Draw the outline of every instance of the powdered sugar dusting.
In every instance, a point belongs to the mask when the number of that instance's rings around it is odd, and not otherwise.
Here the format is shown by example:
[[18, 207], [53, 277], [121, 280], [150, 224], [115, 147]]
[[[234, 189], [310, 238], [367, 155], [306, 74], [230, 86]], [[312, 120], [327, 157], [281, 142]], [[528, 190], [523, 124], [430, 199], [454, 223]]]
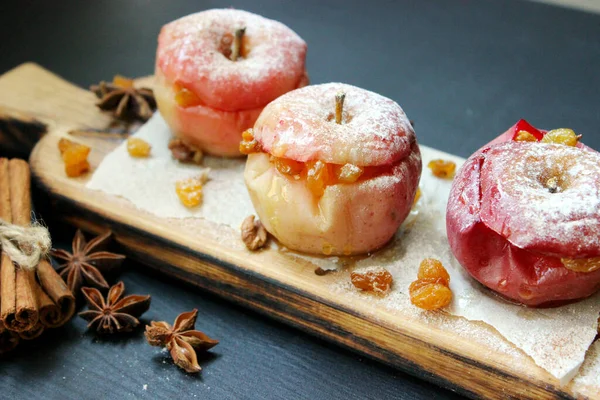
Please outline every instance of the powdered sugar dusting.
[[[454, 333], [495, 351], [504, 353], [515, 363], [528, 363], [530, 358], [564, 383], [576, 373], [581, 363], [586, 360], [580, 374], [572, 383], [575, 388], [585, 385], [600, 388], [600, 374], [596, 373], [600, 360], [597, 343], [585, 354], [596, 333], [600, 299], [598, 295], [574, 304], [554, 309], [529, 309], [502, 302], [470, 278], [452, 256], [445, 235], [445, 209], [451, 181], [434, 178], [427, 168], [421, 178], [422, 195], [417, 207], [406, 220], [393, 243], [371, 256], [359, 261], [342, 257], [319, 258], [289, 253], [288, 257], [300, 257], [307, 263], [341, 270], [324, 278], [331, 279], [331, 288], [339, 301], [351, 307], [355, 304], [367, 305], [367, 310], [375, 319], [383, 310], [396, 314], [409, 321], [421, 321], [435, 328]], [[158, 113], [134, 136], [147, 140], [152, 146], [151, 159], [134, 159], [128, 155], [123, 145], [107, 156], [95, 172], [87, 187], [123, 197], [145, 212], [164, 218], [188, 234], [200, 236], [208, 233], [198, 231], [198, 218], [203, 218], [211, 223], [228, 226], [231, 230], [211, 230], [210, 234], [220, 234], [214, 239], [240, 250], [244, 245], [239, 239], [239, 227], [243, 219], [254, 212], [243, 181], [244, 161], [207, 157], [205, 166], [211, 168], [204, 193], [204, 204], [196, 210], [188, 210], [180, 204], [174, 192], [174, 181], [199, 174], [198, 167], [181, 164], [173, 160], [167, 148], [170, 131]], [[411, 305], [407, 293], [408, 285], [415, 279], [420, 261], [427, 256], [440, 259], [449, 271], [454, 300], [447, 313], [424, 312]], [[383, 298], [359, 292], [350, 282], [349, 275], [352, 267], [360, 268], [381, 265], [393, 274], [394, 282], [390, 294]], [[460, 165], [462, 159], [421, 146], [424, 165], [435, 158], [450, 159]]]
[[[194, 91], [207, 105], [221, 110], [232, 111], [262, 107], [278, 96], [297, 87], [305, 73], [306, 43], [293, 31], [283, 24], [246, 11], [230, 9], [213, 9], [189, 15], [165, 25], [160, 33], [157, 54], [157, 67], [170, 83], [181, 82]], [[244, 45], [248, 51], [245, 57], [233, 62], [223, 54], [223, 49], [230, 47], [232, 34], [236, 29], [246, 27]]]
[[[337, 83], [319, 84], [295, 90], [280, 97], [269, 104], [263, 111], [255, 125], [254, 136], [266, 151], [276, 156], [289, 158], [299, 161], [320, 160], [337, 164], [350, 163], [361, 166], [368, 166], [392, 164], [407, 156], [415, 139], [414, 130], [402, 108], [392, 100], [378, 94], [346, 84]], [[335, 110], [335, 95], [339, 92], [345, 92], [343, 124], [337, 124], [333, 118]]]
[[[600, 256], [600, 181], [600, 154], [594, 151], [554, 144], [534, 143], [508, 143], [492, 147], [486, 155], [481, 177], [482, 187], [482, 222], [519, 247], [565, 257], [580, 258]], [[549, 183], [557, 186], [553, 194], [548, 187]]]

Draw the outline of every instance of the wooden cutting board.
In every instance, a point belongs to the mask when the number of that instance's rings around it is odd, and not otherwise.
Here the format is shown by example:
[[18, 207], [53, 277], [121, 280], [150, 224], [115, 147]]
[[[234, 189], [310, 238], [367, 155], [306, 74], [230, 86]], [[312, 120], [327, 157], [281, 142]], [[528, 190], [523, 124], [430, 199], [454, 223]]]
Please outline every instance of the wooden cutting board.
[[[125, 200], [84, 188], [88, 177], [72, 179], [66, 177], [56, 142], [70, 130], [94, 129], [107, 130], [112, 119], [94, 108], [96, 98], [92, 93], [71, 84], [34, 64], [24, 64], [0, 76], [0, 109], [31, 115], [49, 125], [49, 131], [32, 152], [30, 160], [35, 182], [48, 195], [56, 214], [68, 222], [87, 231], [98, 232], [109, 228], [114, 231], [116, 240], [125, 248], [129, 256], [163, 272], [306, 331], [445, 387], [457, 390], [471, 397], [537, 399], [599, 397], [599, 388], [576, 386], [560, 387], [558, 381], [528, 358], [519, 359], [423, 322], [409, 322], [384, 310], [378, 311], [376, 315], [364, 304], [344, 305], [327, 287], [332, 276], [316, 276], [313, 265], [307, 262], [293, 261], [276, 250], [250, 253], [242, 246], [234, 248], [224, 246], [222, 237], [240, 234], [227, 227], [217, 227], [207, 221], [198, 220], [196, 228], [201, 231], [201, 236], [187, 234], [180, 221], [162, 219], [140, 211]], [[93, 148], [89, 161], [94, 169], [122, 138], [93, 135], [77, 136], [77, 140]], [[145, 84], [151, 86], [151, 78], [143, 78]], [[490, 334], [497, 335], [492, 328]]]

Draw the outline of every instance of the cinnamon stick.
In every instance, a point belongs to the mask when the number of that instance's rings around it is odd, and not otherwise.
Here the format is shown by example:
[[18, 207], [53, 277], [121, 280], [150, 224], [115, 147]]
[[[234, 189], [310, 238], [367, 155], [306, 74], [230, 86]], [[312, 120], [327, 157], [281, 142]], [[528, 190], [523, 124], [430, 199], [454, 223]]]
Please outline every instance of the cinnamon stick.
[[49, 296], [45, 293], [40, 285], [36, 281], [35, 286], [35, 290], [37, 302], [39, 313], [39, 319], [44, 327], [59, 327], [62, 320], [62, 315], [60, 309]]
[[[0, 304], [0, 317], [6, 327], [10, 325], [11, 321], [15, 320], [16, 271], [15, 267], [10, 258], [2, 251], [0, 263], [0, 299], [2, 300]], [[0, 158], [0, 218], [10, 223], [12, 222], [12, 216], [10, 200], [10, 189], [9, 166], [8, 160], [4, 158]]]
[[34, 339], [38, 337], [43, 333], [45, 328], [44, 327], [41, 321], [38, 321], [33, 327], [21, 332], [18, 332], [19, 337], [22, 339], [26, 340], [30, 340]]
[[40, 318], [47, 327], [56, 327], [61, 326], [69, 320], [73, 315], [75, 311], [75, 298], [65, 283], [57, 272], [53, 268], [48, 261], [43, 260], [38, 264], [37, 271], [37, 276], [43, 290], [59, 309], [60, 314], [60, 318], [56, 318], [52, 324], [49, 320], [45, 322], [40, 309]]
[[[10, 261], [15, 276], [14, 291], [9, 297], [5, 297], [4, 287], [10, 288], [12, 283], [5, 284], [2, 289], [2, 298], [6, 298], [2, 305], [2, 318], [7, 328], [18, 332], [22, 332], [33, 329], [38, 322], [39, 316], [35, 294], [35, 275], [30, 271], [26, 271], [16, 266]], [[17, 159], [13, 159], [8, 162], [8, 172], [12, 223], [25, 226], [30, 224], [31, 205], [30, 186], [30, 171], [27, 162]], [[5, 265], [5, 259], [3, 255], [1, 280], [4, 284], [5, 269], [10, 270], [9, 265]], [[7, 270], [6, 274], [7, 279], [11, 280], [13, 275]], [[11, 297], [14, 296], [14, 304]]]

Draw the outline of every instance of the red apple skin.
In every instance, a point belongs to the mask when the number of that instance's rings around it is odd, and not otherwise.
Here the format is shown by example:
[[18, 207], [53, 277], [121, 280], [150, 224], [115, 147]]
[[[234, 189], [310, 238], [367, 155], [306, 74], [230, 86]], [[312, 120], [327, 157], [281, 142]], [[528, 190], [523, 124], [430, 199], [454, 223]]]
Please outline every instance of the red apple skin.
[[[589, 296], [600, 289], [600, 270], [586, 273], [571, 271], [563, 266], [560, 257], [519, 248], [487, 226], [481, 219], [481, 170], [486, 153], [492, 145], [512, 140], [514, 132], [513, 127], [468, 158], [456, 176], [449, 197], [446, 221], [448, 239], [452, 252], [459, 262], [471, 276], [481, 283], [509, 300], [533, 307], [541, 307], [556, 306]], [[584, 145], [579, 145], [583, 149], [595, 151]]]

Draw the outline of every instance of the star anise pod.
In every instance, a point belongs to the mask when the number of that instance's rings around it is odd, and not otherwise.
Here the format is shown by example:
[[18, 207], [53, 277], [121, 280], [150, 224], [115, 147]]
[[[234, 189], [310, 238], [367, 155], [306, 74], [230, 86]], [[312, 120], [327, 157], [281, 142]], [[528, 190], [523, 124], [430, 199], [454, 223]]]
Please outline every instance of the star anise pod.
[[176, 319], [172, 327], [168, 323], [164, 322], [151, 321], [151, 324], [146, 326], [145, 335], [149, 345], [165, 347], [169, 350], [172, 358], [175, 364], [189, 373], [198, 373], [201, 369], [198, 363], [196, 351], [206, 351], [218, 344], [219, 342], [210, 338], [205, 334], [194, 329], [198, 311], [195, 308], [193, 311], [180, 314]]
[[107, 289], [109, 286], [100, 271], [107, 272], [112, 269], [118, 267], [126, 259], [124, 255], [117, 254], [106, 251], [102, 251], [108, 242], [112, 233], [110, 230], [87, 243], [82, 232], [77, 230], [72, 243], [72, 253], [62, 249], [53, 249], [50, 254], [55, 258], [64, 261], [59, 267], [58, 271], [67, 284], [74, 295], [78, 294], [85, 280], [86, 285], [98, 288]]
[[112, 83], [103, 81], [96, 85], [90, 86], [90, 90], [95, 93], [100, 100], [96, 105], [102, 110], [107, 111], [113, 111], [113, 115], [117, 118], [126, 120], [137, 119], [144, 121], [148, 120], [156, 109], [156, 103], [152, 89], [146, 88], [135, 88], [132, 80], [116, 75]]
[[140, 324], [138, 318], [149, 309], [151, 300], [151, 295], [132, 295], [122, 298], [125, 288], [124, 283], [120, 282], [110, 288], [106, 301], [98, 289], [86, 287], [82, 288], [89, 310], [79, 313], [79, 316], [88, 321], [88, 329], [93, 328], [99, 333], [130, 332]]

